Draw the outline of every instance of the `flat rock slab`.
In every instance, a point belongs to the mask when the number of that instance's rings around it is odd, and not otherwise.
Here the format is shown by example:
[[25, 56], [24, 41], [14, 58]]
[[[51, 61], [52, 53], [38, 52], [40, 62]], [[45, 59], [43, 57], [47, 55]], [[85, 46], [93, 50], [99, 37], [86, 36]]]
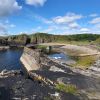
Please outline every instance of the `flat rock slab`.
[[72, 50], [74, 51], [78, 51], [83, 52], [79, 54], [79, 56], [83, 56], [96, 55], [100, 55], [100, 52], [98, 50], [89, 48], [84, 46], [70, 45], [66, 45], [59, 48]]

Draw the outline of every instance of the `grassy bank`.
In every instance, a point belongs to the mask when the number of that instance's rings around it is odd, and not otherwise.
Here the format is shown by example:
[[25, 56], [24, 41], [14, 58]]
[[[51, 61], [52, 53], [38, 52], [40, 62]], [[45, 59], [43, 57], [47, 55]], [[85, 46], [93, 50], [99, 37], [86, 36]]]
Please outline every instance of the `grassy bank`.
[[77, 92], [77, 89], [75, 85], [69, 84], [68, 84], [61, 83], [57, 84], [55, 88], [60, 91], [67, 93], [74, 94]]
[[89, 68], [89, 66], [90, 66], [95, 62], [96, 58], [96, 56], [88, 56], [84, 57], [78, 57], [76, 60], [76, 64], [73, 64], [73, 66], [78, 68], [85, 69]]

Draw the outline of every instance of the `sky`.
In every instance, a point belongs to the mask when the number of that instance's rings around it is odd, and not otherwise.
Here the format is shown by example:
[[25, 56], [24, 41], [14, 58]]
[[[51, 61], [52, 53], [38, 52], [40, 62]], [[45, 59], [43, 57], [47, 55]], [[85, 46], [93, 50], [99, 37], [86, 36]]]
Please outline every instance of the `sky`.
[[25, 33], [30, 34], [38, 32], [42, 32], [52, 34], [59, 34], [63, 35], [72, 34], [89, 33], [100, 34], [100, 0], [0, 0], [0, 35], [15, 35]]

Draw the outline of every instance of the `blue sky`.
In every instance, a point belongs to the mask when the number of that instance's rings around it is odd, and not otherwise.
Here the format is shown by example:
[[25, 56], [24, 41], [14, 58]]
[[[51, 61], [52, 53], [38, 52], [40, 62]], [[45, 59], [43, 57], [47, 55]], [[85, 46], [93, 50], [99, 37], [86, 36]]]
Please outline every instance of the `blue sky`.
[[37, 32], [44, 32], [52, 34], [67, 34], [92, 33], [100, 34], [100, 9], [100, 0], [0, 0], [0, 35], [8, 35], [25, 33], [29, 34]]

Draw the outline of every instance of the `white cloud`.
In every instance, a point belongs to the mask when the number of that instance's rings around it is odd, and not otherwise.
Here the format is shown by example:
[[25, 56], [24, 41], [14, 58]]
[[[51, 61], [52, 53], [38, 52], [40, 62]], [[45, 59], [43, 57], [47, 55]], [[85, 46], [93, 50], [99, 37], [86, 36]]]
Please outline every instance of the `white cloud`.
[[19, 6], [17, 1], [15, 0], [0, 0], [0, 16], [6, 16], [13, 13], [14, 12], [21, 9], [22, 7], [23, 6]]
[[[58, 34], [56, 33], [61, 34], [65, 34], [63, 33], [68, 34], [76, 34], [80, 33], [78, 34], [83, 33], [95, 33], [99, 32], [96, 26], [95, 28], [94, 25], [87, 26], [89, 25], [88, 20], [84, 23], [86, 24], [82, 23], [83, 22], [84, 22], [82, 19], [82, 18], [86, 18], [86, 17], [80, 14], [70, 13], [68, 13], [64, 16], [57, 16], [50, 18], [46, 18], [39, 15], [35, 14], [32, 12], [31, 11], [29, 18], [33, 19], [34, 22], [34, 20], [39, 21], [40, 24], [42, 24], [40, 28], [40, 26], [36, 28], [32, 29], [31, 33], [34, 32], [34, 33], [37, 32], [42, 32], [53, 33]], [[79, 21], [80, 21], [81, 18], [81, 24]], [[28, 11], [30, 11], [29, 9]], [[42, 26], [43, 25], [45, 26]]]
[[100, 24], [96, 24], [95, 27], [100, 29]]
[[16, 25], [12, 24], [11, 24], [8, 26], [12, 28], [16, 27]]
[[68, 28], [75, 29], [76, 29], [80, 27], [80, 25], [78, 23], [74, 22], [72, 24], [71, 22], [68, 26], [70, 27]]
[[7, 23], [3, 22], [5, 23], [0, 23], [0, 36], [3, 35], [8, 35], [8, 30], [12, 28], [17, 27], [13, 24], [8, 23], [9, 21]]
[[84, 16], [73, 13], [68, 13], [64, 16], [58, 16], [54, 18], [53, 17], [53, 22], [57, 24], [66, 24], [71, 23], [82, 18]]
[[95, 13], [88, 15], [91, 17], [97, 17], [99, 15]]
[[66, 16], [59, 16], [49, 19], [47, 19], [41, 16], [37, 15], [33, 16], [36, 18], [40, 21], [44, 23], [49, 25], [50, 26], [47, 30], [46, 28], [46, 33], [47, 31], [50, 32], [48, 31], [59, 30], [59, 29], [62, 30], [72, 29], [76, 29], [80, 28], [80, 26], [77, 22], [77, 20], [82, 18], [83, 16], [82, 15], [78, 15], [73, 13], [67, 13]]
[[26, 4], [30, 5], [39, 6], [43, 6], [47, 0], [26, 0]]
[[97, 17], [99, 15], [95, 13], [93, 14], [88, 15], [91, 17]]
[[88, 23], [95, 24], [96, 24], [100, 23], [100, 17], [98, 17], [93, 19]]
[[80, 32], [90, 32], [90, 29], [88, 28], [82, 28], [81, 27]]
[[48, 19], [41, 16], [37, 15], [34, 14], [34, 18], [38, 19], [38, 21], [40, 21], [45, 24], [47, 24], [48, 27], [44, 29], [43, 27], [41, 30], [37, 30], [41, 32], [55, 33], [56, 31], [56, 33], [59, 32], [59, 33], [62, 32], [66, 32], [70, 30], [72, 30], [76, 31], [78, 28], [80, 31], [81, 26], [78, 24], [77, 20], [82, 18], [83, 16], [78, 14], [72, 13], [67, 13], [66, 16], [59, 16]]

